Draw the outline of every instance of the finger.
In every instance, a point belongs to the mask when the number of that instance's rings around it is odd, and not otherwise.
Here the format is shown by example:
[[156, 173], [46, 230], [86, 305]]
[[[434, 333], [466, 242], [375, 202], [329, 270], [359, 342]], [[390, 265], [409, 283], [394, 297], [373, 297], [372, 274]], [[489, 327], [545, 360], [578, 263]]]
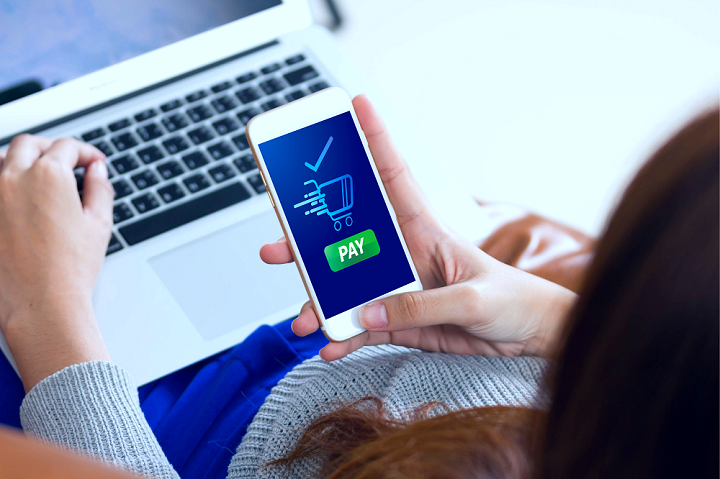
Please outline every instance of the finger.
[[29, 169], [36, 160], [45, 153], [52, 143], [51, 139], [25, 134], [16, 137], [12, 140], [7, 150], [3, 164], [3, 168], [9, 171], [15, 170], [16, 171]]
[[297, 336], [303, 337], [313, 333], [319, 328], [320, 323], [310, 302], [306, 302], [303, 306], [298, 316], [291, 325], [291, 328]]
[[81, 142], [72, 138], [62, 138], [53, 142], [52, 144], [42, 156], [46, 159], [60, 162], [65, 167], [69, 169], [73, 169], [77, 167], [85, 167], [97, 160], [105, 160], [105, 155], [95, 147], [89, 144]]
[[391, 203], [401, 225], [406, 222], [419, 216], [429, 210], [429, 205], [423, 192], [411, 173], [409, 167], [396, 148], [384, 123], [378, 113], [365, 95], [359, 95], [353, 101], [353, 105], [360, 124], [367, 139], [369, 147]]
[[294, 260], [292, 254], [290, 246], [284, 237], [276, 242], [263, 245], [260, 250], [260, 256], [263, 261], [268, 264], [283, 264], [292, 262]]
[[96, 160], [87, 167], [84, 179], [83, 188], [83, 206], [85, 211], [94, 217], [109, 231], [112, 225], [112, 221], [114, 194], [114, 190], [108, 179], [108, 171], [104, 160]]
[[463, 325], [480, 314], [473, 308], [479, 301], [477, 294], [473, 288], [462, 284], [458, 284], [440, 288], [399, 294], [387, 297], [364, 306], [359, 313], [360, 322], [364, 329], [375, 331], [398, 331], [440, 324], [450, 324]]
[[329, 361], [340, 359], [359, 349], [365, 345], [369, 335], [368, 331], [347, 340], [339, 342], [330, 342], [328, 345], [321, 349], [319, 353], [322, 359]]

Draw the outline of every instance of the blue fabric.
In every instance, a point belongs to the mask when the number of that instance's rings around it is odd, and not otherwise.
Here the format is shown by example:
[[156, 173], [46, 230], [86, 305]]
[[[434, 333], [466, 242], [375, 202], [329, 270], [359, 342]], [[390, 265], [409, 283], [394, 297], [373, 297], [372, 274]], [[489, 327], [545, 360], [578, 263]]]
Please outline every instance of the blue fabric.
[[[320, 331], [303, 338], [295, 337], [290, 328], [290, 320], [274, 326], [261, 326], [240, 344], [228, 350], [139, 388], [141, 407], [169, 460], [182, 478], [225, 478], [230, 461], [249, 424], [271, 390], [294, 366], [315, 355], [328, 341]], [[21, 383], [4, 356], [0, 354], [0, 423], [20, 428], [19, 409], [24, 393]]]

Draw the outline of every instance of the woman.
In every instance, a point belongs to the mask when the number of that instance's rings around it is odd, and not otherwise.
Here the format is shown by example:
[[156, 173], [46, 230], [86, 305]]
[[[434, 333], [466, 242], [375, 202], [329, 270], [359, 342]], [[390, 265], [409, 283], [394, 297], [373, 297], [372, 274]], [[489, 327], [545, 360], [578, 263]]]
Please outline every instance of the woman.
[[[717, 111], [687, 128], [656, 155], [629, 190], [598, 249], [598, 256], [579, 302], [571, 291], [500, 263], [453, 235], [436, 219], [367, 99], [358, 97], [354, 104], [426, 291], [395, 296], [364, 307], [360, 319], [369, 332], [344, 342], [329, 344], [320, 354], [329, 364], [316, 359], [301, 365], [277, 386], [255, 418], [229, 469], [229, 477], [283, 477], [314, 474], [321, 468], [340, 477], [349, 476], [348, 464], [358, 477], [423, 477], [464, 477], [541, 475], [545, 477], [665, 473], [682, 462], [687, 468], [717, 466], [711, 452], [717, 446], [717, 336], [718, 246], [717, 199]], [[13, 353], [28, 394], [23, 405], [23, 426], [39, 436], [88, 452], [118, 466], [156, 477], [176, 477], [140, 413], [132, 381], [110, 360], [94, 321], [90, 297], [109, 235], [112, 195], [100, 152], [71, 140], [52, 141], [24, 136], [11, 143], [0, 176], [0, 327]], [[487, 405], [532, 405], [545, 362], [528, 356], [554, 357], [559, 344], [566, 344], [552, 378], [551, 406], [538, 438], [529, 436], [526, 420], [540, 415], [503, 409], [455, 413], [443, 428], [459, 433], [439, 437], [488, 438], [474, 443], [465, 441], [462, 453], [443, 457], [422, 446], [434, 436], [427, 428], [410, 449], [404, 440], [396, 451], [390, 448], [394, 434], [437, 422], [436, 400], [452, 411]], [[689, 431], [676, 411], [679, 387], [687, 383], [695, 395], [685, 402], [693, 415], [711, 415], [709, 421], [693, 422], [694, 435], [674, 436]], [[288, 246], [283, 241], [264, 247], [260, 255], [270, 264], [290, 261]], [[309, 334], [319, 326], [308, 304], [292, 325], [297, 335]], [[88, 167], [82, 205], [75, 192], [72, 169], [77, 165]], [[337, 409], [337, 402], [359, 400], [367, 395], [381, 399], [384, 409], [363, 404]], [[709, 373], [701, 384], [691, 372], [690, 353]], [[443, 472], [424, 466], [420, 455], [444, 462]], [[674, 458], [666, 452], [676, 447], [690, 449], [695, 457]], [[671, 380], [649, 392], [644, 380], [659, 377]], [[625, 434], [635, 426], [652, 427], [643, 438]], [[648, 320], [644, 307], [650, 305], [661, 314], [657, 323]], [[686, 277], [698, 278], [694, 288], [672, 282]], [[345, 434], [337, 425], [358, 424], [357, 434]], [[482, 434], [467, 434], [464, 424], [479, 425]], [[341, 359], [365, 345], [392, 344], [396, 347], [366, 348]], [[617, 391], [643, 394], [610, 400]], [[570, 309], [573, 315], [563, 342], [562, 333]], [[609, 428], [605, 417], [628, 421]], [[452, 354], [419, 353], [398, 346]], [[332, 447], [330, 457], [316, 446]], [[610, 354], [609, 346], [627, 346]], [[659, 470], [653, 459], [665, 459]], [[704, 441], [705, 449], [689, 448]], [[690, 247], [679, 239], [697, 241]]]

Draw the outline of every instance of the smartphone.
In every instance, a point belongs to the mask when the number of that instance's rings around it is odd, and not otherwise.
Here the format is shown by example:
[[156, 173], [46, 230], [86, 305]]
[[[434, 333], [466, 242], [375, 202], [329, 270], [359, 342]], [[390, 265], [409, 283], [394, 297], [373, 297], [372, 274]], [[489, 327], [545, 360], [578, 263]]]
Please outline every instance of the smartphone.
[[358, 312], [361, 306], [384, 296], [421, 289], [419, 278], [348, 95], [340, 88], [329, 88], [254, 117], [247, 125], [247, 136], [271, 201], [293, 253], [300, 274], [326, 336], [333, 341], [346, 340], [365, 331], [359, 324]]

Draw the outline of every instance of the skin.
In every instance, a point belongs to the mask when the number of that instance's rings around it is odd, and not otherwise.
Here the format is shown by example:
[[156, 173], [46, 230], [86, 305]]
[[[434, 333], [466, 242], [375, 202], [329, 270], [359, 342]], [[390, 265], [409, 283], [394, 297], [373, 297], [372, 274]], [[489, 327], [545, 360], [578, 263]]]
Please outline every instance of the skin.
[[[0, 151], [0, 328], [16, 360], [26, 392], [43, 379], [69, 366], [93, 360], [110, 360], [92, 308], [92, 292], [104, 259], [112, 225], [113, 189], [108, 179], [104, 155], [94, 147], [72, 139], [52, 140], [23, 134], [14, 139], [6, 151]], [[433, 351], [464, 354], [551, 356], [561, 323], [576, 299], [575, 294], [559, 286], [500, 263], [448, 229], [431, 211], [430, 205], [391, 140], [385, 126], [365, 96], [359, 96], [353, 103], [425, 290], [393, 296], [363, 307], [359, 317], [368, 331], [347, 341], [328, 344], [320, 353], [325, 360], [336, 360], [363, 346], [389, 343]], [[281, 264], [294, 260], [287, 242], [283, 240], [263, 246], [259, 254], [266, 263]], [[320, 324], [312, 306], [307, 302], [292, 325], [295, 333], [303, 337], [317, 330]], [[78, 197], [73, 168], [86, 167], [83, 198]]]
[[[14, 139], [3, 156], [0, 175], [0, 328], [17, 363], [26, 391], [46, 377], [70, 365], [92, 360], [111, 359], [96, 323], [91, 300], [94, 285], [103, 262], [112, 224], [113, 189], [108, 180], [104, 155], [93, 146], [68, 138], [58, 140], [22, 135]], [[73, 169], [78, 166], [87, 168], [82, 203], [78, 194]]]

